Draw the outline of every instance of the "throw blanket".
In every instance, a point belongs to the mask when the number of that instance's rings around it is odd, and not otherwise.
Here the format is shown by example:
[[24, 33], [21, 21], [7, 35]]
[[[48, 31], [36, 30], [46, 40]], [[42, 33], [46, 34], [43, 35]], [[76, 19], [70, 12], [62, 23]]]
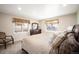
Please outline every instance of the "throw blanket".
[[70, 33], [67, 38], [67, 39], [62, 42], [59, 48], [59, 53], [61, 54], [65, 53], [64, 54], [77, 53], [79, 52], [79, 51], [76, 50], [79, 50], [79, 42], [75, 40], [74, 35], [73, 33]]
[[79, 42], [75, 40], [74, 35], [73, 33], [68, 34], [67, 38], [65, 34], [67, 33], [63, 33], [59, 35], [54, 41], [52, 45], [52, 47], [50, 51], [50, 54], [55, 54], [53, 53], [58, 54], [58, 53], [61, 54], [65, 54], [76, 53], [74, 52], [78, 53], [79, 51], [78, 52], [79, 48]]

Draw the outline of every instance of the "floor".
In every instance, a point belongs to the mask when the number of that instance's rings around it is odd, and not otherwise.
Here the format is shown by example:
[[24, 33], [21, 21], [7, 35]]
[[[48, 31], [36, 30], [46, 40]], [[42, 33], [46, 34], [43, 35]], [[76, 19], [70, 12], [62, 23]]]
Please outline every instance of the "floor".
[[25, 54], [24, 50], [23, 52], [21, 46], [21, 41], [18, 41], [13, 44], [10, 43], [8, 44], [6, 50], [3, 45], [0, 45], [0, 54]]

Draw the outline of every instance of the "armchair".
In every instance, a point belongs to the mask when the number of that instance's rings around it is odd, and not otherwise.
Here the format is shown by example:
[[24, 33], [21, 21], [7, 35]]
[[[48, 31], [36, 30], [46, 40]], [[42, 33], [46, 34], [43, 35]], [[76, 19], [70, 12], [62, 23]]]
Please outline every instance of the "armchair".
[[7, 36], [4, 32], [0, 32], [0, 44], [3, 44], [6, 50], [6, 47], [7, 43], [11, 42], [11, 40], [14, 45], [14, 39], [11, 35]]

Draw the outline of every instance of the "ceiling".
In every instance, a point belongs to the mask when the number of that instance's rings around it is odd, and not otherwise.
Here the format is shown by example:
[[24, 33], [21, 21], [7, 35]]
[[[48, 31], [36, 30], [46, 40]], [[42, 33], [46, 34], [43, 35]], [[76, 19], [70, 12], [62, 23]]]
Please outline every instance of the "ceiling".
[[64, 15], [74, 13], [78, 10], [79, 6], [78, 4], [73, 4], [71, 5], [67, 4], [69, 5], [57, 4], [0, 4], [0, 12], [13, 15], [25, 17], [33, 18], [38, 20], [47, 18], [51, 18], [52, 17]]

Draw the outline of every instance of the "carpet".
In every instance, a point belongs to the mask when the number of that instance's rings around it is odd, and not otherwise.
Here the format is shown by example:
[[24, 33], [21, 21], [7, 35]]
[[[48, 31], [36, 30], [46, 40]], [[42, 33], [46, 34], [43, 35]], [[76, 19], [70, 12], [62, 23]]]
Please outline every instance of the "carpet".
[[21, 41], [17, 41], [13, 44], [9, 43], [7, 46], [6, 50], [3, 45], [0, 45], [0, 54], [27, 54], [23, 51], [22, 50], [21, 45]]

